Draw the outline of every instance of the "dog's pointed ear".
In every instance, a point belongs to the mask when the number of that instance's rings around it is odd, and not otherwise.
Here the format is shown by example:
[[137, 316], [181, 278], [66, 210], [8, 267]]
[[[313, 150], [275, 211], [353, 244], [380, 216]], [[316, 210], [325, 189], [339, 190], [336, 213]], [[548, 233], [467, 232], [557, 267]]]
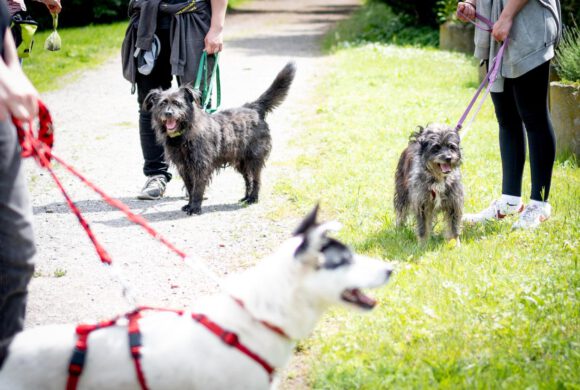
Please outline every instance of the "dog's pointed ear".
[[305, 234], [307, 230], [312, 228], [316, 226], [316, 220], [319, 208], [319, 204], [317, 203], [314, 208], [310, 211], [295, 230], [293, 233], [294, 237], [301, 234]]
[[155, 89], [151, 90], [145, 98], [142, 105], [142, 110], [149, 112], [150, 112], [154, 105], [157, 104], [160, 98], [162, 90], [158, 88], [159, 89]]
[[294, 233], [302, 236], [302, 241], [295, 251], [295, 257], [305, 262], [317, 265], [318, 259], [318, 255], [327, 239], [326, 236], [329, 231], [336, 231], [340, 229], [341, 225], [335, 221], [326, 222], [321, 224], [315, 223], [319, 208], [318, 203], [314, 208], [304, 219]]
[[186, 100], [187, 101], [193, 105], [201, 106], [201, 92], [195, 89], [189, 84], [188, 84], [186, 85], [185, 85], [180, 88]]

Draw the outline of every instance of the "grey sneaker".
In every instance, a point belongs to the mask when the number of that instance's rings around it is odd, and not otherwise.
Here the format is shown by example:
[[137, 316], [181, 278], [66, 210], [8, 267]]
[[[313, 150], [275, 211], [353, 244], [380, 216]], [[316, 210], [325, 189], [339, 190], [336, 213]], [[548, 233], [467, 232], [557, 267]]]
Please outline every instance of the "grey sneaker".
[[478, 213], [474, 214], [465, 214], [463, 217], [463, 221], [469, 223], [478, 223], [490, 221], [495, 220], [500, 220], [504, 218], [509, 215], [520, 213], [525, 209], [523, 203], [519, 205], [511, 205], [505, 204], [499, 200], [494, 200], [490, 205], [490, 206]]
[[166, 189], [167, 181], [166, 177], [163, 175], [152, 175], [154, 176], [149, 176], [141, 192], [137, 197], [138, 199], [147, 200], [157, 200], [162, 198]]
[[539, 226], [543, 222], [550, 218], [551, 214], [551, 205], [547, 203], [543, 205], [537, 204], [530, 204], [524, 211], [520, 216], [518, 220], [512, 225], [512, 229], [533, 229]]

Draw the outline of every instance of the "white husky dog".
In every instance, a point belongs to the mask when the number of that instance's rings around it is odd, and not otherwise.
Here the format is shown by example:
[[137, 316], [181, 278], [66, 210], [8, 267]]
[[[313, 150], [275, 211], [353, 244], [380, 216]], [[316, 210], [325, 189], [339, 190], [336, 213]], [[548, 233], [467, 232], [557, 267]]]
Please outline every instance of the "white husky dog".
[[[275, 387], [275, 373], [284, 367], [291, 357], [296, 341], [309, 335], [320, 317], [331, 304], [340, 304], [366, 310], [372, 309], [376, 301], [362, 293], [360, 289], [380, 287], [388, 281], [393, 269], [384, 262], [357, 255], [340, 242], [327, 236], [328, 230], [336, 230], [336, 223], [316, 224], [317, 206], [303, 221], [293, 236], [263, 262], [235, 277], [228, 285], [227, 292], [206, 298], [192, 309], [195, 314], [169, 311], [144, 310], [130, 320], [126, 317], [86, 334], [86, 350], [83, 356], [72, 358], [76, 346], [78, 351], [80, 337], [75, 325], [44, 326], [24, 331], [17, 336], [10, 346], [8, 357], [0, 373], [0, 390], [38, 389], [185, 389], [266, 389]], [[138, 338], [131, 337], [131, 324], [138, 324]], [[142, 345], [137, 353], [130, 348], [136, 345]]]

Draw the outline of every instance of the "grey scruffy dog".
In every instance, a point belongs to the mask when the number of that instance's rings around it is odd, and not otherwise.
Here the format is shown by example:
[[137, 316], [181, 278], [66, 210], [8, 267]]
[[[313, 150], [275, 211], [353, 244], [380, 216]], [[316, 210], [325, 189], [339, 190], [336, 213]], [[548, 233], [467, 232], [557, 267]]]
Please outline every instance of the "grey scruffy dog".
[[446, 125], [430, 124], [426, 128], [421, 127], [412, 134], [408, 147], [402, 152], [398, 164], [395, 177], [395, 185], [394, 204], [396, 215], [397, 226], [403, 226], [406, 220], [408, 213], [412, 212], [416, 217], [418, 238], [423, 244], [429, 238], [436, 213], [440, 211], [444, 214], [448, 227], [447, 238], [459, 240], [460, 227], [463, 209], [464, 197], [460, 171], [459, 167], [461, 163], [460, 137], [457, 131]]
[[201, 205], [205, 189], [215, 171], [226, 166], [232, 166], [243, 176], [245, 183], [245, 195], [241, 201], [248, 204], [257, 203], [261, 182], [261, 172], [270, 153], [272, 145], [269, 127], [265, 120], [266, 115], [283, 102], [294, 78], [296, 68], [293, 62], [289, 62], [279, 73], [269, 88], [255, 101], [238, 108], [223, 110], [210, 115], [199, 107], [200, 95], [188, 87], [163, 91], [159, 89], [151, 91], [144, 100], [143, 109], [152, 112], [153, 125], [158, 142], [164, 146], [166, 158], [175, 165], [185, 184], [189, 197], [189, 202], [181, 209], [188, 214], [201, 214]]

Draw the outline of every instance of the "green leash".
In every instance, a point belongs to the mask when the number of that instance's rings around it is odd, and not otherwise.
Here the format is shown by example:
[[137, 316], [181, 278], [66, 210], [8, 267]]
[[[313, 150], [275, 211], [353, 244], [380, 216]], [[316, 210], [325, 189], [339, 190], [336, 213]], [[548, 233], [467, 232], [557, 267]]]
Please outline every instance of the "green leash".
[[[201, 108], [211, 114], [217, 110], [221, 103], [221, 88], [219, 66], [219, 53], [215, 53], [215, 61], [210, 81], [208, 83], [208, 67], [207, 52], [204, 50], [201, 57], [194, 86], [194, 90], [201, 92]], [[215, 84], [216, 96], [216, 104], [210, 103], [213, 93], [214, 84]]]

